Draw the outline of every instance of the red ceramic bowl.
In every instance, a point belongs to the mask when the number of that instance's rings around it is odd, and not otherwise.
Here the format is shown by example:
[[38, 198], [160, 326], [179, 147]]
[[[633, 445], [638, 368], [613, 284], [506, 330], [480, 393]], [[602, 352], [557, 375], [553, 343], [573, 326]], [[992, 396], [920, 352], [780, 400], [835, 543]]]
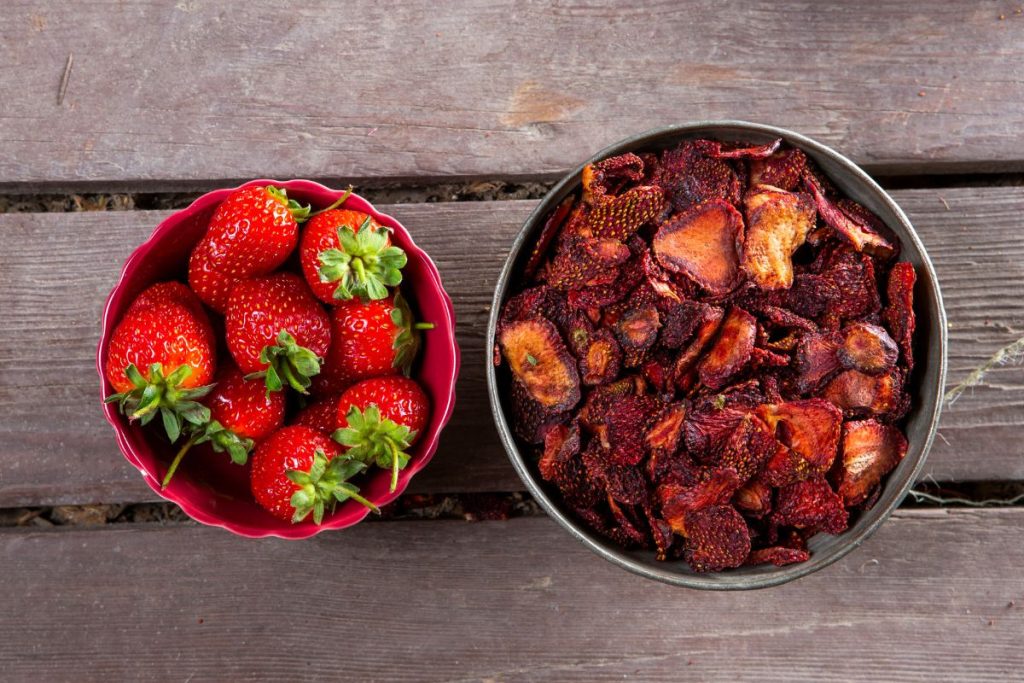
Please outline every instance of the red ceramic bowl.
[[[153, 492], [178, 505], [192, 518], [207, 525], [219, 526], [244, 537], [306, 538], [328, 529], [341, 529], [357, 523], [367, 516], [369, 510], [352, 500], [339, 505], [318, 527], [309, 519], [295, 525], [278, 520], [256, 505], [249, 490], [249, 468], [232, 465], [225, 454], [215, 454], [206, 447], [197, 447], [188, 454], [168, 488], [161, 489], [160, 482], [175, 449], [158, 430], [130, 424], [114, 405], [104, 404], [103, 411], [114, 429], [120, 449], [127, 460], [140, 471]], [[412, 374], [421, 384], [432, 402], [431, 420], [417, 443], [412, 447], [410, 464], [400, 472], [397, 489], [389, 494], [390, 472], [373, 467], [359, 482], [362, 494], [379, 506], [391, 502], [404, 491], [412, 477], [426, 466], [437, 448], [439, 435], [451, 416], [455, 400], [454, 390], [461, 357], [455, 338], [454, 306], [442, 285], [438, 269], [424, 251], [417, 247], [406, 229], [392, 217], [378, 212], [369, 202], [353, 193], [343, 207], [365, 212], [393, 231], [393, 241], [409, 255], [402, 288], [419, 320], [433, 322], [436, 328], [425, 333], [423, 345]], [[160, 280], [186, 279], [188, 258], [194, 244], [201, 238], [216, 207], [233, 189], [220, 189], [201, 196], [187, 208], [168, 216], [128, 258], [119, 280], [108, 297], [102, 319], [102, 332], [97, 352], [97, 363], [104, 400], [114, 392], [105, 379], [106, 349], [114, 328], [131, 302], [147, 286]], [[254, 180], [241, 187], [270, 184], [287, 189], [289, 197], [322, 209], [338, 199], [344, 193], [307, 180], [278, 181]]]

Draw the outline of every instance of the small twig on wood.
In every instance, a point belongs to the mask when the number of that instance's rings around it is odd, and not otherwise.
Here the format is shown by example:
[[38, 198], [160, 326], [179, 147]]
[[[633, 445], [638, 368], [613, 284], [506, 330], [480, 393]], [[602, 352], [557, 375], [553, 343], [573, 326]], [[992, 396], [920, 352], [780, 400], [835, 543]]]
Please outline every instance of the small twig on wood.
[[949, 205], [945, 198], [940, 195], [938, 195], [938, 197], [940, 201], [948, 212], [951, 210]]
[[986, 499], [978, 501], [967, 499], [960, 497], [943, 497], [937, 496], [924, 492], [912, 489], [908, 492], [915, 500], [915, 502], [933, 502], [941, 505], [948, 504], [960, 504], [973, 507], [1011, 506], [1021, 501], [1024, 501], [1024, 493], [1008, 499]]
[[68, 86], [73, 64], [73, 53], [69, 53], [67, 59], [65, 69], [60, 84], [57, 103], [60, 107], [63, 103]]
[[965, 390], [979, 384], [988, 372], [996, 367], [1020, 361], [1024, 354], [1024, 336], [1000, 349], [981, 366], [970, 373], [965, 380], [945, 393], [944, 399], [947, 404], [952, 405]]

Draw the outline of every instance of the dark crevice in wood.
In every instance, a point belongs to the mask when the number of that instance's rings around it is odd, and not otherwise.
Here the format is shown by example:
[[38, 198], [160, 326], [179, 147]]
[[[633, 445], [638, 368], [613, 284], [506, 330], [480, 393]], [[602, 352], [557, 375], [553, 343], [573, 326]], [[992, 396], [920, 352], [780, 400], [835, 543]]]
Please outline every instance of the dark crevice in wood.
[[[403, 495], [392, 504], [384, 508], [380, 517], [368, 517], [368, 521], [450, 520], [483, 521], [542, 515], [543, 511], [528, 492], [490, 492], [485, 493], [437, 494], [430, 495], [416, 494]], [[172, 502], [156, 503], [68, 505], [59, 506], [6, 508], [0, 510], [0, 527], [29, 527], [80, 526], [85, 527], [127, 523], [172, 524], [196, 525]], [[903, 509], [948, 508], [1024, 507], [1024, 481], [980, 481], [955, 483], [920, 482], [900, 505]]]

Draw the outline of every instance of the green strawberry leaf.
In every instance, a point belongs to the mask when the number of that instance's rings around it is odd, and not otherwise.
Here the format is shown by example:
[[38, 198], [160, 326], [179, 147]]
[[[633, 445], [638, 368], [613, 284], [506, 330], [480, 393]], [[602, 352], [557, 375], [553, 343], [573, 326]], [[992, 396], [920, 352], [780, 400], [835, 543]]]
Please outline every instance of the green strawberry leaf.
[[298, 345], [293, 336], [283, 329], [278, 334], [275, 344], [266, 346], [261, 350], [259, 361], [267, 365], [265, 370], [245, 375], [246, 380], [264, 378], [268, 397], [271, 392], [281, 391], [286, 384], [299, 393], [306, 394], [312, 382], [311, 378], [319, 373], [321, 368], [321, 359], [309, 349]]
[[383, 299], [388, 296], [388, 287], [395, 287], [402, 282], [401, 269], [407, 264], [407, 254], [399, 247], [389, 244], [389, 231], [385, 228], [374, 228], [372, 219], [368, 216], [358, 229], [348, 226], [341, 226], [337, 231], [339, 247], [325, 250], [319, 254], [319, 279], [323, 282], [337, 283], [333, 296], [342, 301], [358, 296], [365, 301]]
[[398, 472], [409, 464], [410, 456], [405, 452], [415, 437], [415, 433], [406, 426], [382, 417], [377, 404], [370, 404], [362, 411], [356, 406], [351, 406], [346, 416], [347, 426], [335, 431], [332, 436], [333, 440], [348, 448], [345, 455], [352, 459], [368, 465], [373, 464], [383, 469], [392, 469], [390, 492], [397, 488]]
[[363, 463], [350, 459], [345, 453], [328, 461], [324, 451], [318, 449], [308, 472], [293, 469], [285, 473], [288, 479], [299, 487], [289, 500], [294, 510], [292, 519], [293, 523], [301, 522], [312, 513], [314, 524], [321, 524], [328, 504], [333, 511], [335, 503], [351, 498], [379, 514], [378, 507], [358, 494], [359, 489], [347, 480], [365, 468]]

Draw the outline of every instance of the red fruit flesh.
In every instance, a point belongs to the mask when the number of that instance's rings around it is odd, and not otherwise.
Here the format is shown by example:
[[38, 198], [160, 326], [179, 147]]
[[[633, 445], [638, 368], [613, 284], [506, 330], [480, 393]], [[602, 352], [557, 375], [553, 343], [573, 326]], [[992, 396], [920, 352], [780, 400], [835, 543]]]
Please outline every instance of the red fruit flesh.
[[299, 411], [293, 419], [291, 424], [308, 427], [330, 436], [338, 428], [337, 419], [339, 410], [338, 405], [341, 397], [339, 393], [316, 400]]
[[679, 215], [662, 224], [653, 239], [652, 248], [659, 263], [669, 271], [683, 274], [713, 294], [725, 294], [737, 284], [740, 275], [739, 250], [743, 243], [743, 220], [738, 211], [729, 203], [721, 200], [714, 200]]
[[343, 393], [338, 403], [337, 422], [339, 430], [348, 426], [347, 412], [354, 406], [364, 411], [371, 404], [377, 406], [382, 418], [391, 420], [401, 426], [405, 426], [415, 433], [410, 442], [415, 444], [429, 420], [430, 408], [429, 400], [417, 382], [406, 377], [378, 377], [365, 380], [351, 387]]
[[234, 192], [218, 206], [211, 219], [206, 233], [194, 248], [189, 261], [189, 283], [200, 299], [217, 311], [222, 313], [226, 311], [232, 287], [240, 280], [269, 273], [279, 267], [294, 249], [298, 239], [298, 224], [290, 209], [286, 198], [263, 187], [250, 187]]
[[215, 349], [210, 343], [213, 333], [188, 307], [175, 303], [168, 302], [130, 310], [115, 329], [108, 347], [106, 377], [118, 393], [131, 391], [134, 386], [124, 372], [131, 363], [148, 379], [150, 366], [155, 363], [161, 364], [164, 377], [168, 376], [182, 365], [189, 365], [191, 373], [179, 386], [184, 389], [207, 385], [213, 378], [215, 369]]
[[287, 472], [291, 470], [308, 471], [312, 465], [317, 450], [322, 451], [329, 460], [341, 454], [342, 448], [325, 435], [306, 427], [290, 426], [278, 430], [263, 441], [256, 449], [251, 459], [252, 467], [250, 477], [251, 490], [257, 503], [275, 517], [284, 521], [291, 521], [295, 510], [291, 503], [291, 497], [300, 487], [287, 478]]
[[265, 364], [259, 360], [263, 347], [275, 345], [279, 333], [284, 330], [291, 334], [298, 346], [305, 347], [321, 358], [326, 354], [331, 343], [330, 320], [301, 277], [291, 273], [284, 272], [264, 277], [239, 282], [231, 292], [225, 322], [228, 348], [242, 372], [248, 374], [265, 369]]
[[271, 392], [269, 395], [263, 382], [256, 380], [245, 380], [240, 370], [232, 366], [226, 366], [218, 373], [216, 387], [203, 402], [210, 408], [211, 418], [240, 437], [252, 439], [258, 442], [283, 425], [285, 412], [285, 397], [283, 392]]

